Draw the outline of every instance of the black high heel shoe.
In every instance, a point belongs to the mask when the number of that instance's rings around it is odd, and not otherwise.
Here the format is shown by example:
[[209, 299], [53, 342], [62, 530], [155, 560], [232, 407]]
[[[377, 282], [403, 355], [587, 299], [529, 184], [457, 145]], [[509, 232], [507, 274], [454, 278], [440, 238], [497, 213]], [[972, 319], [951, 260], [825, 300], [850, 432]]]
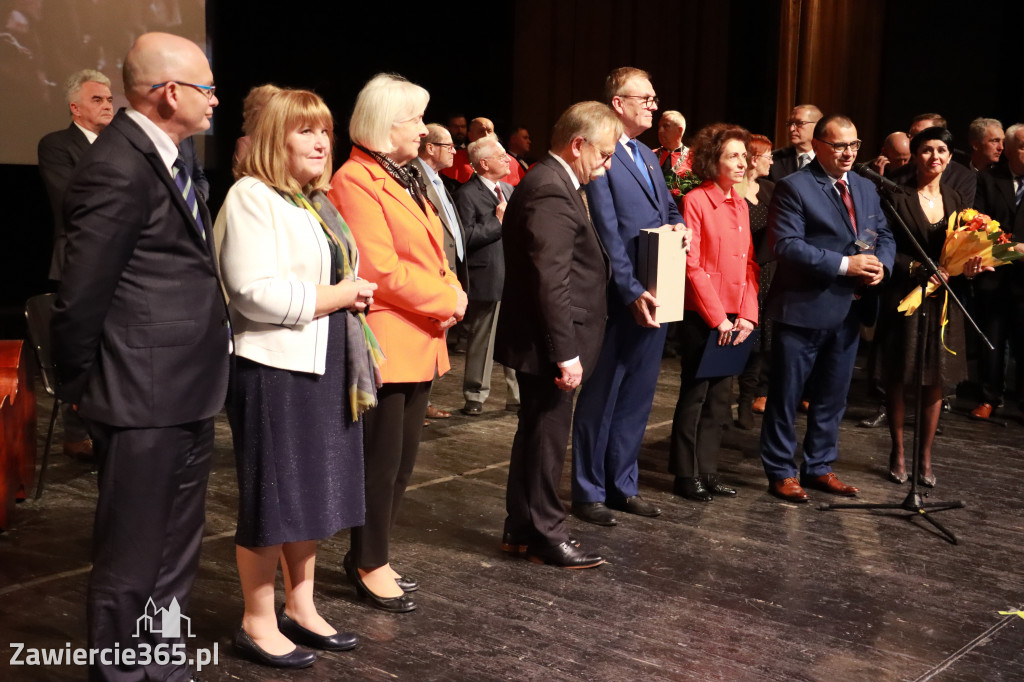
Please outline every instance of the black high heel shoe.
[[343, 563], [343, 567], [350, 582], [356, 587], [357, 593], [361, 598], [368, 599], [373, 606], [382, 610], [395, 613], [406, 613], [417, 609], [415, 602], [406, 595], [400, 597], [384, 598], [377, 595], [367, 588], [352, 560], [350, 554], [346, 554]]
[[907, 473], [897, 474], [895, 470], [894, 458], [893, 453], [890, 453], [889, 462], [889, 468], [887, 474], [887, 479], [895, 484], [902, 485], [907, 481], [909, 477]]
[[235, 649], [246, 658], [252, 661], [266, 666], [285, 669], [295, 669], [309, 667], [317, 660], [317, 653], [298, 646], [292, 652], [282, 655], [272, 655], [262, 649], [240, 625], [235, 635], [234, 644]]
[[356, 634], [337, 632], [333, 635], [321, 635], [307, 629], [286, 615], [283, 609], [278, 614], [278, 629], [289, 639], [298, 644], [315, 649], [329, 651], [347, 651], [355, 648], [358, 642]]

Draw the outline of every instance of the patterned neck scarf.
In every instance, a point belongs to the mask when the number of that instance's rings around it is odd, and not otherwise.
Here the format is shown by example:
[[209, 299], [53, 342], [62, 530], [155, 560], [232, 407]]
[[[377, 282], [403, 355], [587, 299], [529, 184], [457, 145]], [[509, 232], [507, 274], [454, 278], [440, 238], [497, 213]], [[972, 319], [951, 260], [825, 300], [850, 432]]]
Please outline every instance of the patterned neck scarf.
[[[379, 368], [385, 358], [363, 312], [351, 313], [346, 310], [340, 310], [333, 314], [344, 314], [346, 322], [346, 379], [353, 422], [357, 421], [360, 415], [377, 404], [376, 389], [383, 384]], [[354, 238], [341, 215], [321, 191], [317, 190], [308, 198], [300, 193], [288, 199], [310, 212], [320, 224], [328, 241], [338, 253], [335, 264], [337, 281], [357, 279], [359, 257]]]
[[426, 195], [426, 190], [423, 179], [418, 168], [411, 164], [400, 166], [387, 156], [378, 152], [369, 150], [357, 144], [354, 146], [376, 160], [383, 169], [397, 182], [410, 193], [415, 202], [421, 207], [425, 214], [429, 216], [429, 212], [427, 207], [430, 203]]

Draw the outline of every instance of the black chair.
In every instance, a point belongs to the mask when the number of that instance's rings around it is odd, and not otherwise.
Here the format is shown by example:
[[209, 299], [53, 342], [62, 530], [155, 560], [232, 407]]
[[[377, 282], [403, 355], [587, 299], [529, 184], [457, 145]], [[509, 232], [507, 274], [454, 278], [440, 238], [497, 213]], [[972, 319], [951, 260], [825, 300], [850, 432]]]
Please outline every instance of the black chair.
[[25, 308], [28, 340], [32, 345], [46, 392], [54, 398], [35, 496], [37, 500], [41, 497], [51, 447], [55, 424], [62, 402], [56, 395], [55, 366], [52, 359], [50, 326], [54, 294], [41, 294], [28, 299]]

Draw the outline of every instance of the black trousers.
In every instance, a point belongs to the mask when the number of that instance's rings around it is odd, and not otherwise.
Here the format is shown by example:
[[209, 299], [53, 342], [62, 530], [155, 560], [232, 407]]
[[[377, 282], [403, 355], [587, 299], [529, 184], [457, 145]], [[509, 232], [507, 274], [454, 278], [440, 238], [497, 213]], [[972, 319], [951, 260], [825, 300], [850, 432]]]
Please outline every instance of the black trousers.
[[695, 312], [681, 323], [680, 359], [681, 363], [681, 386], [673, 420], [670, 444], [669, 471], [679, 477], [693, 478], [701, 474], [717, 474], [717, 454], [721, 444], [723, 425], [730, 421], [731, 377], [723, 377], [699, 379], [695, 377], [709, 335], [719, 333], [710, 328]]
[[530, 543], [558, 544], [568, 540], [568, 532], [565, 526], [566, 511], [558, 495], [570, 433], [574, 391], [562, 391], [556, 387], [552, 376], [546, 377], [517, 372], [519, 382], [521, 403], [518, 428], [513, 441], [507, 486], [505, 531]]
[[[151, 653], [161, 643], [172, 653], [175, 645], [184, 645], [194, 628], [187, 617], [180, 618], [180, 636], [168, 637], [150, 630], [167, 626], [167, 620], [156, 616], [150, 628], [142, 616], [154, 616], [153, 610], [172, 609], [174, 599], [184, 614], [197, 571], [205, 518], [205, 499], [214, 441], [214, 423], [212, 418], [177, 426], [160, 428], [120, 428], [93, 422], [88, 423], [99, 468], [99, 490], [93, 541], [93, 565], [87, 594], [88, 643], [90, 648], [133, 648], [138, 653], [140, 644], [149, 644]], [[98, 665], [90, 667], [90, 680], [189, 680], [191, 673], [187, 662], [133, 666]], [[153, 605], [147, 612], [147, 603], [152, 598]]]
[[[975, 296], [974, 304], [978, 325], [994, 346], [994, 350], [989, 350], [986, 346], [979, 344], [978, 369], [983, 401], [997, 406], [1003, 401], [1006, 383], [1006, 352], [1008, 346], [1016, 361], [1015, 387], [1018, 393], [1024, 392], [1024, 295], [1001, 295], [994, 292], [980, 292]], [[1014, 264], [1003, 267], [1014, 268], [1021, 266]], [[990, 275], [1002, 275], [997, 272]]]
[[364, 416], [364, 446], [366, 513], [365, 525], [351, 530], [351, 549], [355, 566], [368, 571], [389, 563], [390, 534], [397, 517], [403, 496], [413, 469], [421, 438], [432, 381], [413, 383], [385, 383], [378, 391], [378, 405]]

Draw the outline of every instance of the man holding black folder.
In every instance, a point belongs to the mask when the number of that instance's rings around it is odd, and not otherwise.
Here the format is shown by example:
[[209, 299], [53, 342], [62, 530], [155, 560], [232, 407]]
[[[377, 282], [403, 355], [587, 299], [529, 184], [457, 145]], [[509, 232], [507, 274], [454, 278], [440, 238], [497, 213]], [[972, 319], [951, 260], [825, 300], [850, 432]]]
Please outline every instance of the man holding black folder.
[[[895, 251], [894, 241], [872, 183], [850, 172], [861, 144], [852, 121], [843, 116], [833, 115], [820, 119], [813, 130], [814, 162], [778, 182], [769, 210], [768, 231], [778, 269], [766, 302], [765, 314], [775, 322], [773, 333], [773, 364], [761, 436], [761, 456], [769, 482], [769, 493], [788, 501], [807, 502], [806, 486], [839, 495], [854, 496], [859, 490], [840, 481], [831, 468], [838, 455], [838, 428], [843, 414], [854, 365], [861, 323], [872, 324], [877, 313], [877, 301], [870, 293], [892, 267]], [[793, 457], [797, 448], [795, 419], [801, 395], [810, 401], [800, 477]]]

